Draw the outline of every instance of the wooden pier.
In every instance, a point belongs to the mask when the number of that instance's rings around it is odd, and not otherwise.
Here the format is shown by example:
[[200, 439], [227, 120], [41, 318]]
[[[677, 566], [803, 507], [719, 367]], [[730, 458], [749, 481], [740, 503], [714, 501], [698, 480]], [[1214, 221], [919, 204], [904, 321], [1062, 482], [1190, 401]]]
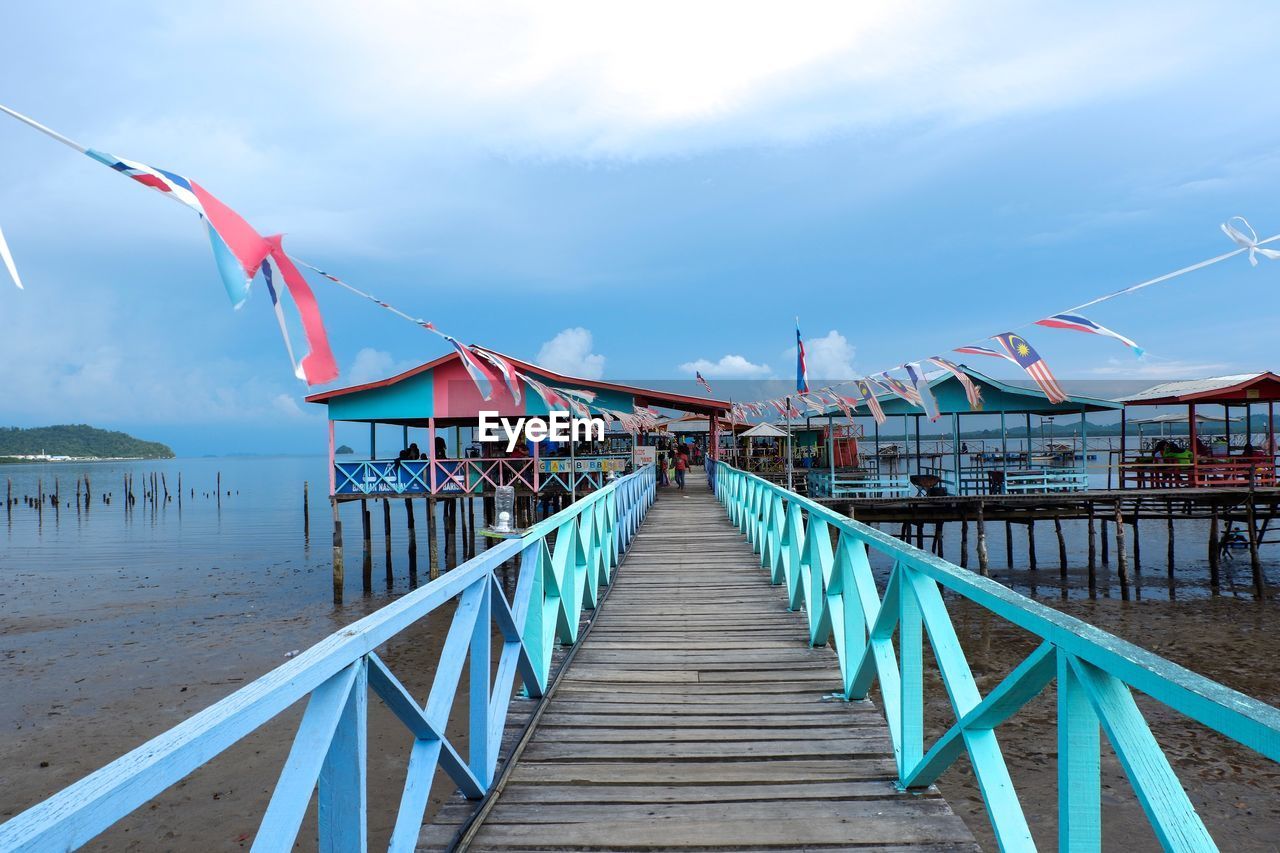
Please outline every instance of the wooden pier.
[[666, 489], [637, 537], [603, 605], [531, 732], [480, 812], [459, 796], [423, 831], [418, 848], [522, 849], [817, 849], [859, 846], [898, 850], [977, 849], [970, 832], [934, 788], [917, 794], [899, 792], [893, 749], [883, 715], [870, 701], [844, 702], [838, 660], [830, 647], [810, 647], [804, 614], [787, 611], [785, 590], [776, 586], [704, 484], [691, 476], [687, 494]]

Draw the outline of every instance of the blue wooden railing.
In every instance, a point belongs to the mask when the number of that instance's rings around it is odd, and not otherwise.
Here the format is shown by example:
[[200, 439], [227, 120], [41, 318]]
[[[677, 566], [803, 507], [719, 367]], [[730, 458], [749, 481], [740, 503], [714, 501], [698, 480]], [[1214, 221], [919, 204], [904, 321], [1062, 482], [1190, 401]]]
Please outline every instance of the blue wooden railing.
[[[504, 727], [517, 676], [529, 695], [540, 698], [549, 680], [554, 645], [576, 642], [582, 609], [592, 609], [654, 499], [654, 471], [650, 465], [609, 485], [529, 529], [521, 538], [507, 540], [391, 604], [333, 634], [305, 652], [191, 718], [0, 826], [0, 851], [70, 850], [88, 841], [304, 697], [308, 701], [290, 751], [252, 846], [254, 850], [291, 850], [312, 796], [318, 791], [319, 850], [358, 851], [366, 850], [366, 714], [368, 689], [376, 693], [415, 737], [390, 845], [393, 851], [413, 850], [417, 842], [435, 769], [441, 766], [468, 797], [481, 798], [492, 786]], [[457, 601], [428, 700], [421, 706], [374, 651], [390, 639], [453, 600]], [[445, 732], [464, 664], [469, 665], [469, 750], [465, 759], [455, 750]], [[515, 592], [509, 604], [494, 570], [517, 556], [521, 563]], [[495, 627], [503, 640], [495, 671], [490, 651]]]
[[[774, 583], [785, 585], [790, 610], [805, 609], [811, 645], [835, 645], [846, 699], [863, 699], [878, 681], [897, 762], [898, 784], [907, 789], [928, 787], [966, 750], [997, 840], [1003, 850], [1033, 850], [1035, 844], [996, 738], [996, 728], [1057, 679], [1059, 838], [1061, 850], [1095, 850], [1101, 847], [1100, 730], [1106, 734], [1162, 846], [1168, 850], [1200, 851], [1217, 849], [1146, 722], [1131, 692], [1136, 690], [1274, 761], [1280, 761], [1280, 711], [1067, 615], [1054, 610], [753, 475], [709, 461], [707, 478], [734, 524], [746, 535]], [[1039, 646], [984, 697], [979, 692], [944, 602], [942, 589], [965, 598], [1041, 639]], [[957, 721], [926, 751], [923, 724], [924, 639], [927, 635]], [[868, 560], [868, 548], [891, 558], [894, 566], [882, 593], [877, 587]]]

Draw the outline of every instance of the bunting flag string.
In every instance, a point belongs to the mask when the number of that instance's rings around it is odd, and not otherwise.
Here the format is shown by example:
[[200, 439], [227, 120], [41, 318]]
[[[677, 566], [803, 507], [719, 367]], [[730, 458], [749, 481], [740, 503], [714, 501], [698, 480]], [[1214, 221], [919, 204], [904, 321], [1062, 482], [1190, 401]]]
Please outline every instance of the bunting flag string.
[[9, 248], [6, 241], [2, 230], [0, 230], [0, 261], [3, 261], [9, 275], [18, 289], [24, 289], [24, 287], [18, 273]]
[[[338, 373], [315, 297], [297, 267], [301, 266], [423, 328], [439, 333], [431, 323], [415, 317], [325, 271], [285, 253], [279, 236], [263, 237], [239, 215], [196, 182], [181, 175], [86, 147], [24, 115], [0, 104], [0, 111], [69, 147], [195, 211], [206, 225], [219, 274], [229, 298], [237, 308], [245, 302], [258, 271], [263, 269], [282, 336], [296, 374], [309, 384], [320, 384], [336, 378]], [[1143, 351], [1133, 341], [1079, 314], [1086, 308], [1163, 283], [1245, 253], [1255, 268], [1260, 258], [1280, 260], [1280, 250], [1265, 247], [1280, 239], [1280, 233], [1261, 240], [1245, 218], [1236, 215], [1219, 227], [1235, 245], [1233, 250], [1089, 300], [1059, 313], [1025, 324], [1078, 331], [1113, 338], [1141, 355]], [[974, 343], [953, 349], [956, 353], [1006, 358], [1022, 367], [1052, 400], [1066, 397], [1046, 363], [1015, 330], [991, 336], [1007, 353]], [[519, 378], [526, 378], [493, 352], [464, 346], [444, 335], [455, 346], [476, 383], [503, 381], [514, 397], [519, 394]], [[300, 316], [309, 352], [297, 361], [284, 319], [281, 280]], [[919, 362], [909, 362], [914, 388], [883, 372], [878, 374], [891, 392], [910, 401], [903, 391], [927, 403], [914, 374]], [[810, 392], [804, 346], [796, 319], [797, 391]], [[870, 410], [884, 417], [867, 378], [830, 385], [825, 391], [856, 381]], [[0, 258], [17, 287], [23, 287], [7, 245], [0, 233]], [[934, 357], [927, 360], [958, 376], [950, 361]], [[970, 382], [965, 388], [972, 408], [979, 397]], [[785, 414], [779, 401], [766, 401]], [[738, 411], [753, 411], [745, 404]], [[756, 416], [764, 410], [757, 405]]]

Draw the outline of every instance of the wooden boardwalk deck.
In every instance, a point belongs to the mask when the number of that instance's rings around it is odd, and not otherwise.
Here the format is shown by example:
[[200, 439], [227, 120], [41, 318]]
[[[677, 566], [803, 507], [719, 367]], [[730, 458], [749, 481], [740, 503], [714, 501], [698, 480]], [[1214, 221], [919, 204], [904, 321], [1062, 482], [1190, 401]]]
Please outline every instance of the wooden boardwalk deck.
[[[692, 476], [687, 498], [666, 489], [647, 519], [577, 655], [558, 684], [508, 779], [470, 841], [473, 850], [834, 849], [863, 846], [881, 850], [969, 850], [977, 848], [967, 828], [938, 793], [904, 794], [895, 790], [892, 749], [881, 711], [870, 702], [850, 703], [826, 697], [840, 686], [835, 654], [829, 649], [808, 647], [803, 614], [787, 612], [782, 589], [770, 585], [755, 556], [704, 485]], [[424, 848], [435, 838], [429, 829], [422, 838]]]

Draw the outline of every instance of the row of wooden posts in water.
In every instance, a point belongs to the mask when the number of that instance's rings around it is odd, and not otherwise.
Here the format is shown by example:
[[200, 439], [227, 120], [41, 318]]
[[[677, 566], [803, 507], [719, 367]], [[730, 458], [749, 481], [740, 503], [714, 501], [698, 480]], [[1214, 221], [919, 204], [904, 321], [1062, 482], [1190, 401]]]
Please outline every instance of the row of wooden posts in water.
[[[14, 496], [12, 477], [6, 478], [5, 507], [7, 516], [11, 519], [14, 507], [21, 504], [36, 510], [42, 521], [46, 505], [57, 515], [64, 508], [90, 511], [94, 500], [94, 494], [89, 473], [76, 477], [74, 503], [63, 500], [60, 477], [54, 476], [51, 491], [46, 491], [43, 478], [38, 478], [36, 495]], [[144, 506], [148, 504], [154, 507], [176, 501], [178, 506], [182, 506], [184, 492], [181, 472], [177, 473], [176, 492], [170, 493], [165, 472], [153, 472], [142, 475], [140, 488], [135, 492], [135, 473], [126, 471], [122, 476], [122, 503], [127, 514], [137, 503], [140, 495]], [[221, 474], [217, 472], [214, 493], [202, 492], [203, 498], [213, 497], [220, 508], [222, 499]], [[98, 502], [108, 507], [113, 502], [114, 492], [109, 491], [98, 494]], [[193, 486], [188, 491], [189, 500], [197, 496]]]
[[[359, 503], [362, 540], [362, 587], [367, 593], [372, 587], [372, 555], [373, 505], [381, 504], [386, 580], [388, 585], [393, 584], [392, 533], [392, 500], [402, 500], [404, 508], [409, 579], [415, 583], [418, 575], [418, 545], [415, 500], [425, 506], [428, 565], [428, 579], [435, 579], [440, 573], [476, 555], [478, 539], [484, 539], [486, 549], [498, 540], [478, 535], [477, 520], [482, 528], [490, 524], [495, 515], [494, 496], [474, 496], [460, 495], [455, 497], [399, 498], [381, 497], [338, 500], [331, 498], [333, 517], [333, 592], [335, 601], [341, 602], [345, 585], [345, 565], [342, 521], [339, 512], [340, 503]], [[539, 517], [553, 514], [568, 505], [571, 497], [566, 493], [545, 492], [535, 496], [516, 496], [514, 525], [518, 528], [531, 526]], [[309, 486], [304, 482], [303, 498], [304, 516], [304, 536], [310, 541]], [[476, 501], [481, 503], [480, 518], [476, 513]]]
[[[1192, 517], [1188, 508], [1178, 512], [1179, 501], [1173, 497], [1153, 500], [1136, 497], [1094, 501], [1087, 498], [1084, 512], [1033, 506], [1021, 511], [1004, 505], [1002, 515], [1016, 514], [1022, 517], [1004, 518], [1006, 566], [1014, 567], [1014, 524], [1025, 524], [1027, 543], [1027, 570], [1038, 571], [1035, 532], [1036, 520], [1052, 522], [1056, 536], [1060, 579], [1066, 583], [1068, 566], [1067, 548], [1062, 520], [1083, 518], [1086, 522], [1088, 588], [1092, 595], [1098, 588], [1097, 568], [1110, 565], [1108, 525], [1113, 523], [1117, 574], [1122, 600], [1129, 600], [1133, 583], [1126, 540], [1131, 536], [1133, 572], [1142, 573], [1142, 548], [1139, 519], [1162, 521], [1166, 527], [1168, 576], [1172, 580], [1175, 570], [1175, 519]], [[1259, 549], [1271, 521], [1277, 514], [1277, 495], [1260, 496], [1251, 491], [1237, 504], [1224, 507], [1210, 500], [1207, 504], [1208, 533], [1207, 550], [1210, 589], [1216, 594], [1222, 587], [1222, 559], [1230, 544], [1224, 541], [1221, 523], [1241, 522], [1249, 554], [1252, 586], [1255, 597], [1262, 599], [1268, 595]], [[896, 537], [923, 550], [926, 538], [932, 539], [930, 551], [945, 559], [943, 530], [946, 520], [933, 519], [933, 535], [926, 537], [927, 520], [903, 521]], [[979, 574], [991, 576], [986, 527], [986, 500], [971, 501], [977, 536], [976, 553]], [[969, 567], [969, 511], [960, 508], [958, 519], [960, 526], [960, 568]]]

